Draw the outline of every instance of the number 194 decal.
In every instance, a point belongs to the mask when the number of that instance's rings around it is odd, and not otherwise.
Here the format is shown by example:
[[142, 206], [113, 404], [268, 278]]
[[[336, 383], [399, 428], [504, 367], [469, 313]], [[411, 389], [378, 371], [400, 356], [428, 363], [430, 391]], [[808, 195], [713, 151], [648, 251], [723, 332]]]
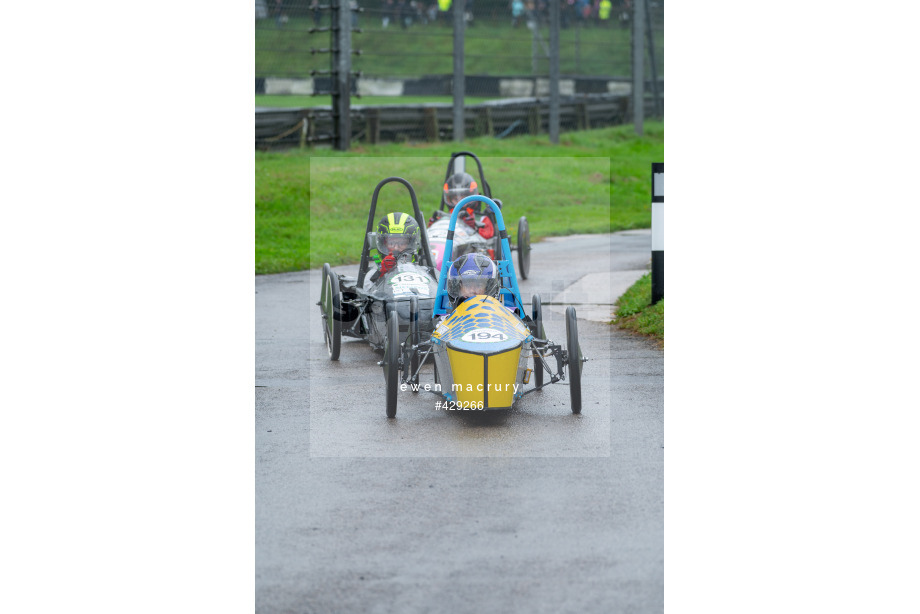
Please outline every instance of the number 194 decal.
[[461, 341], [470, 342], [489, 342], [506, 341], [508, 338], [505, 333], [493, 329], [485, 328], [474, 330], [465, 334], [461, 337]]

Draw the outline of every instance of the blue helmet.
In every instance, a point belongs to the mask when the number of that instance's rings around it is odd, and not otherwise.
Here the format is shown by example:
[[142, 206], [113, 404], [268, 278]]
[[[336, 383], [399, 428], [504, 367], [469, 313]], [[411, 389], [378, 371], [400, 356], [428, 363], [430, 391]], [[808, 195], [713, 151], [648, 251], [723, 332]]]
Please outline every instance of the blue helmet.
[[466, 254], [454, 260], [449, 269], [446, 287], [453, 306], [455, 306], [467, 298], [478, 295], [487, 295], [497, 298], [501, 284], [497, 266], [491, 259], [484, 255], [476, 253], [474, 254]]

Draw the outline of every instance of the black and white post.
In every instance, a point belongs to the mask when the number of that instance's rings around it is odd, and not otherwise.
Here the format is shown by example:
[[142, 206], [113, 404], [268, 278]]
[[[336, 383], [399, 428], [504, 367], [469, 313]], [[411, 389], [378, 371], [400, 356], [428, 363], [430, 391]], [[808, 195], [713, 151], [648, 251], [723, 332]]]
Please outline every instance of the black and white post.
[[664, 297], [664, 206], [663, 185], [664, 163], [652, 163], [652, 291], [652, 304], [659, 302]]

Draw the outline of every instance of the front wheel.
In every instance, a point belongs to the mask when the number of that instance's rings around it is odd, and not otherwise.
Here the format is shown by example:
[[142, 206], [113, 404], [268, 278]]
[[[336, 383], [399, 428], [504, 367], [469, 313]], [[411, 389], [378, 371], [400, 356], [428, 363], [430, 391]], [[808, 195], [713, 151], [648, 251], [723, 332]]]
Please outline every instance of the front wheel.
[[582, 355], [578, 338], [576, 313], [574, 307], [568, 306], [565, 314], [566, 322], [567, 352], [567, 361], [571, 403], [573, 413], [580, 414], [582, 405], [581, 390]]
[[342, 334], [341, 330], [342, 324], [339, 318], [341, 311], [341, 295], [338, 277], [331, 269], [330, 265], [326, 263], [323, 268], [323, 273], [320, 304], [322, 311], [325, 343], [331, 360], [335, 361], [339, 358]]
[[521, 217], [519, 220], [517, 235], [517, 247], [519, 270], [521, 279], [527, 279], [529, 274], [530, 260], [530, 242], [529, 225], [526, 217]]
[[399, 384], [399, 371], [398, 364], [400, 351], [399, 336], [399, 321], [395, 311], [390, 313], [387, 322], [387, 336], [384, 349], [384, 374], [386, 382], [386, 414], [388, 418], [395, 418], [397, 406], [397, 392]]

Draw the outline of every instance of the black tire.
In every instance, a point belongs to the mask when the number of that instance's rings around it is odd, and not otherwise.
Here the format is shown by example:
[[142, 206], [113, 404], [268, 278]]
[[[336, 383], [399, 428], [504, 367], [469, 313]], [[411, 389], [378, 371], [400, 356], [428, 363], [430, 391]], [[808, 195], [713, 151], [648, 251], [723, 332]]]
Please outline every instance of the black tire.
[[386, 414], [388, 418], [395, 418], [397, 407], [397, 393], [399, 385], [399, 373], [398, 362], [400, 353], [399, 340], [399, 321], [395, 313], [390, 313], [387, 322], [387, 337], [384, 349], [384, 374], [386, 382]]
[[[532, 318], [534, 323], [532, 333], [536, 338], [545, 339], [545, 333], [543, 328], [541, 299], [539, 294], [534, 294], [532, 298]], [[544, 372], [543, 361], [540, 357], [534, 357], [534, 369], [535, 385], [538, 387], [543, 385], [545, 370]]]
[[567, 363], [572, 412], [580, 415], [582, 406], [581, 387], [582, 356], [578, 338], [576, 313], [574, 307], [569, 306], [566, 310]]
[[[409, 374], [415, 374], [408, 383], [417, 385], [419, 381], [419, 377], [416, 373], [419, 366], [418, 352], [411, 349], [413, 345], [417, 346], [419, 343], [419, 315], [418, 300], [416, 296], [411, 296], [409, 300], [409, 332], [406, 345], [409, 359], [403, 363], [409, 365]], [[413, 386], [412, 391], [418, 393], [418, 388]]]
[[338, 277], [331, 269], [330, 265], [326, 263], [323, 268], [323, 274], [320, 305], [322, 312], [325, 342], [331, 361], [339, 360], [342, 332], [342, 324], [340, 319], [341, 309], [341, 295]]
[[517, 248], [519, 271], [521, 279], [527, 279], [529, 274], [530, 260], [530, 241], [529, 226], [526, 217], [521, 217], [518, 224], [517, 239]]

